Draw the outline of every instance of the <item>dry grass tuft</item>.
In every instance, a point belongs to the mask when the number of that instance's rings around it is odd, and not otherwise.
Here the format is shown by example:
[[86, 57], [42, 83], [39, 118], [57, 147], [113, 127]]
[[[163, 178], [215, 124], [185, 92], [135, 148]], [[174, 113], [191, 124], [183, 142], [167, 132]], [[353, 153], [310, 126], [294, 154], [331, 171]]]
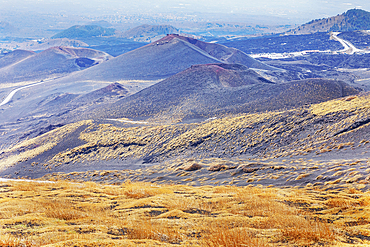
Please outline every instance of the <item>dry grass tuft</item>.
[[176, 228], [172, 228], [171, 224], [165, 219], [159, 221], [157, 220], [146, 220], [134, 218], [135, 219], [130, 219], [128, 225], [129, 229], [127, 231], [127, 235], [126, 235], [128, 239], [148, 239], [175, 244], [181, 243], [184, 237]]
[[316, 220], [317, 221], [308, 220], [302, 217], [292, 216], [284, 218], [283, 223], [285, 227], [282, 227], [281, 231], [283, 236], [283, 240], [289, 242], [293, 242], [301, 245], [319, 243], [324, 244], [333, 243], [336, 237], [335, 230], [327, 224], [322, 223]]
[[70, 201], [66, 200], [45, 200], [40, 202], [40, 204], [43, 208], [45, 213], [45, 216], [48, 217], [67, 221], [72, 220], [83, 218], [88, 216], [85, 212], [75, 209], [75, 207]]
[[0, 246], [7, 247], [12, 247], [25, 246], [25, 244], [22, 244], [22, 243], [21, 239], [13, 237], [13, 236], [6, 234], [7, 235], [0, 236]]
[[160, 185], [148, 183], [133, 183], [129, 182], [119, 185], [102, 185], [91, 183], [69, 183], [65, 182], [47, 183], [7, 182], [7, 190], [0, 192], [0, 246], [41, 246], [45, 245], [62, 246], [224, 246], [282, 246], [339, 245], [351, 241], [354, 245], [359, 242], [369, 244], [366, 227], [370, 221], [370, 217], [367, 213], [369, 202], [369, 195], [356, 189], [341, 191], [321, 191], [316, 188], [295, 189], [219, 186], [192, 187], [179, 185]]
[[123, 193], [124, 193], [127, 197], [137, 199], [149, 197], [157, 195], [162, 194], [172, 193], [172, 191], [154, 184], [150, 183], [135, 183], [127, 182], [122, 185], [125, 188]]
[[256, 237], [256, 232], [244, 227], [229, 228], [227, 222], [220, 222], [216, 224], [211, 224], [209, 227], [209, 231], [207, 237], [204, 239], [202, 244], [205, 246], [212, 247], [226, 246], [235, 247], [243, 246], [254, 247], [259, 247], [270, 246], [265, 239]]

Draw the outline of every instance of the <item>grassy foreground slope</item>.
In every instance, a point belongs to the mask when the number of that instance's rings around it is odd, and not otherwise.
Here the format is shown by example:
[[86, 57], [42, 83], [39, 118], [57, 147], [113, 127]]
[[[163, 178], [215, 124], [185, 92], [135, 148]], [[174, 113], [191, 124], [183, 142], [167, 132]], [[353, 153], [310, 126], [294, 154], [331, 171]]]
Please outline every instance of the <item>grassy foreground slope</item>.
[[46, 183], [24, 182], [1, 182], [0, 187], [0, 246], [323, 246], [368, 246], [370, 235], [368, 225], [370, 220], [369, 213], [370, 197], [368, 192], [361, 192], [361, 186], [353, 186], [346, 189], [325, 191], [318, 188], [294, 189], [279, 189], [271, 188], [212, 186], [194, 187], [179, 185], [161, 185], [146, 183], [126, 183], [119, 185], [101, 185], [93, 183], [70, 183], [66, 182]]
[[[370, 98], [368, 94], [356, 96], [351, 96], [297, 109], [258, 113], [227, 116], [197, 123], [183, 124], [163, 124], [155, 123], [127, 124], [113, 125], [118, 121], [93, 121], [77, 123], [73, 125], [67, 125], [61, 128], [72, 130], [67, 132], [62, 129], [57, 129], [1, 152], [1, 176], [19, 177], [26, 176], [36, 178], [54, 172], [68, 172], [102, 170], [117, 170], [128, 169], [126, 165], [140, 162], [144, 164], [152, 164], [167, 161], [172, 165], [178, 164], [189, 159], [195, 159], [199, 161], [218, 159], [229, 160], [241, 159], [237, 165], [243, 165], [254, 161], [279, 162], [275, 164], [293, 168], [291, 161], [302, 159], [315, 161], [319, 159], [324, 161], [342, 164], [350, 164], [356, 161], [362, 161], [358, 168], [368, 160], [368, 150], [370, 137], [369, 124]], [[365, 168], [361, 177], [357, 179], [363, 181], [366, 177]], [[335, 176], [327, 179], [332, 180], [339, 179]], [[319, 176], [314, 172], [312, 176]], [[178, 167], [174, 166], [173, 171]], [[314, 166], [314, 162], [309, 162]], [[320, 182], [329, 182], [325, 180]]]
[[[159, 122], [145, 123], [120, 123], [110, 120], [90, 120], [67, 125], [21, 143], [0, 153], [1, 176], [19, 177], [24, 176], [53, 180], [58, 179], [82, 181], [94, 180], [101, 183], [87, 182], [66, 182], [38, 183], [22, 181], [0, 181], [0, 246], [370, 246], [370, 197], [368, 191], [370, 181], [369, 152], [370, 142], [370, 93], [365, 93], [292, 109], [249, 114], [227, 115], [218, 118], [196, 123], [164, 124]], [[139, 161], [144, 168], [133, 170], [125, 165]], [[139, 182], [131, 183], [130, 181], [152, 181], [157, 183]], [[213, 186], [221, 184], [241, 186]], [[114, 163], [117, 171], [111, 171]]]

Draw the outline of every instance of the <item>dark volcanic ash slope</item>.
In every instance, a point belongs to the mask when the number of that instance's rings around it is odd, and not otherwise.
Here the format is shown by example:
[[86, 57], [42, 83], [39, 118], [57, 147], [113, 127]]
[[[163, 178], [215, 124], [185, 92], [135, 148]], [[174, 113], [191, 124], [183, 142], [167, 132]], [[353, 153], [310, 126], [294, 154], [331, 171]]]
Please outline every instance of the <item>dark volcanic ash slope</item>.
[[218, 114], [229, 113], [251, 112], [294, 107], [312, 103], [316, 103], [357, 93], [357, 90], [342, 82], [333, 80], [321, 79], [313, 79], [298, 81], [282, 84], [275, 84], [262, 77], [254, 71], [242, 65], [221, 64], [196, 65], [174, 76], [108, 106], [87, 111], [93, 113], [86, 118], [117, 118], [121, 117], [136, 118], [146, 118], [155, 117], [161, 119], [173, 118], [178, 119], [191, 119], [211, 117]]
[[[103, 52], [97, 51], [91, 49], [81, 48], [53, 47], [40, 53], [29, 56], [21, 61], [15, 61], [7, 66], [3, 66], [0, 70], [0, 78], [1, 82], [10, 82], [29, 81], [43, 79], [50, 77], [62, 76], [75, 71], [78, 71], [102, 62], [110, 58], [111, 56]], [[14, 54], [18, 54], [17, 57], [21, 57], [22, 54], [27, 53], [18, 51]], [[7, 59], [6, 55], [3, 59]]]
[[166, 78], [179, 72], [195, 64], [199, 64], [221, 62], [208, 54], [186, 42], [179, 39], [174, 39], [170, 42], [158, 44], [153, 43], [116, 57], [107, 62], [95, 67], [71, 76], [65, 78], [60, 82], [69, 81], [100, 80], [104, 81], [133, 80], [154, 80]]
[[177, 35], [170, 35], [162, 40], [165, 41], [174, 37], [184, 40], [198, 47], [206, 52], [210, 55], [226, 63], [242, 64], [250, 68], [262, 69], [267, 70], [275, 70], [278, 69], [273, 67], [265, 64], [249, 56], [243, 52], [235, 48], [230, 48], [226, 46], [214, 43], [209, 43], [201, 41], [188, 37]]
[[10, 65], [21, 61], [22, 60], [27, 58], [27, 57], [35, 55], [35, 53], [31, 51], [21, 50], [16, 50], [12, 52], [11, 52], [0, 58], [0, 68], [2, 68]]
[[[113, 83], [105, 87], [86, 94], [58, 93], [43, 95], [40, 97], [24, 97], [25, 99], [18, 102], [11, 107], [3, 107], [0, 111], [0, 146], [9, 146], [20, 141], [40, 135], [57, 127], [64, 125], [65, 119], [69, 112], [73, 112], [77, 116], [88, 107], [93, 105], [96, 106], [100, 104], [108, 103], [117, 101], [119, 98], [127, 96], [130, 93], [118, 83]], [[66, 119], [70, 122], [74, 119]], [[30, 90], [29, 94], [34, 93]]]
[[239, 63], [251, 68], [266, 69], [275, 69], [272, 67], [264, 64], [235, 49], [230, 49], [221, 45], [202, 42], [189, 38], [184, 37], [177, 35], [168, 35], [162, 39], [130, 52], [121, 55], [107, 62], [95, 67], [79, 73], [69, 76], [56, 83], [62, 83], [72, 81], [85, 81], [89, 80], [98, 81], [108, 81], [112, 82], [122, 80], [154, 80], [167, 78], [188, 68], [193, 65], [199, 64], [220, 63]]

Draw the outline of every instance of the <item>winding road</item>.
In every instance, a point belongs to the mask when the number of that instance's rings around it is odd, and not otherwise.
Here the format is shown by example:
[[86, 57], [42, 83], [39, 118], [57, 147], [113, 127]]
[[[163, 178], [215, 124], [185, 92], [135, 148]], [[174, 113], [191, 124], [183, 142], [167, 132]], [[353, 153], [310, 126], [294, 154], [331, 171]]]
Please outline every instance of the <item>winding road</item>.
[[341, 33], [339, 32], [332, 32], [331, 34], [331, 38], [336, 41], [340, 42], [344, 48], [344, 49], [340, 51], [348, 54], [353, 54], [357, 52], [362, 52], [363, 50], [356, 48], [353, 44], [346, 40], [344, 40], [338, 37], [338, 35]]
[[[302, 56], [307, 54], [318, 53], [328, 53], [328, 51], [312, 50], [307, 50], [303, 51], [296, 52], [274, 53], [269, 53], [253, 54], [249, 55], [254, 58], [267, 57], [265, 58], [274, 59], [282, 59], [291, 57]], [[341, 33], [339, 32], [331, 32], [330, 35], [331, 39], [341, 43], [341, 44], [344, 48], [342, 50], [336, 51], [331, 51], [335, 54], [336, 53], [340, 53], [353, 54], [358, 52], [365, 53], [370, 53], [368, 50], [364, 50], [356, 48], [352, 43], [337, 36]]]
[[25, 86], [15, 89], [12, 91], [10, 93], [0, 104], [0, 106], [6, 105], [6, 104], [10, 102], [15, 94], [16, 93], [21, 90], [24, 89], [38, 85], [45, 83], [47, 81], [41, 81], [41, 82], [33, 84], [32, 84]]

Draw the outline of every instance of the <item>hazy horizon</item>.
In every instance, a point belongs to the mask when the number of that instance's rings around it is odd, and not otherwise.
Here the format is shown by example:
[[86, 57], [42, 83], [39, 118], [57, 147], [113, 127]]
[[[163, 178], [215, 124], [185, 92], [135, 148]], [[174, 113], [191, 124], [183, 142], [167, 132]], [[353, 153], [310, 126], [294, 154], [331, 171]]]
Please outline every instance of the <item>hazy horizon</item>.
[[370, 2], [362, 0], [352, 1], [348, 2], [344, 1], [328, 1], [316, 0], [312, 1], [302, 0], [287, 0], [283, 2], [279, 2], [268, 0], [253, 1], [233, 0], [228, 1], [214, 0], [189, 0], [185, 1], [181, 0], [159, 0], [155, 1], [147, 0], [128, 1], [110, 0], [103, 1], [99, 0], [21, 0], [1, 0], [1, 12], [8, 11], [15, 13], [28, 11], [38, 13], [91, 15], [96, 17], [106, 15], [127, 15], [150, 14], [167, 14], [171, 13], [177, 15], [196, 15], [199, 17], [219, 14], [221, 20], [226, 18], [230, 21], [247, 21], [255, 16], [273, 17], [272, 21], [289, 22], [299, 24], [314, 19], [323, 18], [343, 13], [349, 9], [359, 8], [370, 11]]

